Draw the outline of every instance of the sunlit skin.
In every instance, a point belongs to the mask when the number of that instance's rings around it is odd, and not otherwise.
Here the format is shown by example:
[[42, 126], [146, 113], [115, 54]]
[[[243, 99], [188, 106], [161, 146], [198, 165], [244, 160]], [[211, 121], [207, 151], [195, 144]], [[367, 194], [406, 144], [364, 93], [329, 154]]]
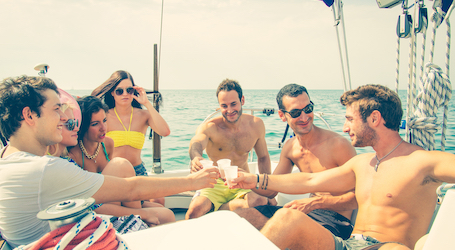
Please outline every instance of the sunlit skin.
[[[75, 126], [73, 130], [71, 131], [68, 130], [67, 126], [63, 126], [62, 132], [62, 136], [63, 138], [61, 142], [59, 144], [64, 147], [73, 146], [77, 145], [77, 134], [79, 130], [79, 126]], [[71, 108], [67, 108], [64, 113], [68, 118], [69, 119], [74, 119], [74, 115], [72, 110]]]
[[351, 144], [355, 147], [361, 147], [370, 146], [372, 142], [374, 143], [377, 139], [376, 132], [371, 128], [370, 128], [366, 122], [364, 122], [358, 110], [358, 105], [352, 105], [347, 107], [346, 108], [346, 118], [345, 122], [343, 126], [343, 132], [348, 133], [351, 140]]
[[[280, 117], [283, 121], [287, 121], [290, 127], [295, 133], [301, 135], [308, 134], [313, 128], [314, 111], [308, 114], [302, 111], [300, 116], [296, 118], [292, 118], [289, 113], [286, 113], [280, 110], [278, 112]], [[294, 109], [302, 109], [310, 104], [310, 100], [307, 94], [303, 93], [301, 98], [295, 98], [288, 96], [283, 96], [283, 104], [286, 108], [286, 111], [290, 111]]]
[[46, 101], [41, 107], [41, 113], [39, 118], [37, 114], [33, 113], [32, 114], [38, 121], [35, 128], [37, 132], [36, 135], [38, 139], [45, 151], [47, 146], [57, 143], [61, 142], [62, 138], [62, 132], [64, 124], [67, 120], [67, 116], [61, 111], [61, 105], [60, 101], [59, 96], [54, 90], [48, 89], [42, 92], [46, 99]]
[[233, 90], [229, 91], [220, 91], [218, 95], [218, 99], [220, 106], [221, 113], [225, 120], [230, 123], [236, 123], [240, 118], [242, 114], [242, 107], [244, 103], [244, 97], [243, 95], [241, 100], [240, 100], [237, 92]]
[[[113, 96], [115, 103], [115, 108], [124, 126], [128, 129], [130, 122], [132, 106], [133, 100], [137, 100], [140, 104], [145, 106], [146, 110], [144, 109], [133, 108], [133, 116], [131, 124], [131, 131], [137, 131], [143, 133], [145, 135], [149, 126], [155, 132], [162, 136], [166, 136], [170, 134], [170, 130], [167, 124], [161, 116], [155, 109], [147, 98], [144, 88], [137, 86], [133, 86], [132, 82], [128, 79], [123, 79], [109, 94]], [[141, 156], [141, 149], [134, 148], [128, 145], [123, 145], [125, 146], [116, 147], [113, 154], [113, 157], [122, 157], [130, 161], [134, 167], [142, 163]], [[107, 125], [108, 131], [124, 131], [125, 129], [119, 121], [113, 109], [110, 109], [107, 115], [108, 120]], [[125, 91], [128, 87], [132, 87], [137, 91], [138, 95], [129, 94]], [[120, 88], [124, 90], [122, 95], [117, 95], [114, 90]]]
[[92, 114], [92, 118], [87, 132], [84, 137], [84, 141], [91, 142], [103, 142], [106, 135], [107, 129], [107, 118], [106, 114], [104, 110], [100, 110], [97, 112]]

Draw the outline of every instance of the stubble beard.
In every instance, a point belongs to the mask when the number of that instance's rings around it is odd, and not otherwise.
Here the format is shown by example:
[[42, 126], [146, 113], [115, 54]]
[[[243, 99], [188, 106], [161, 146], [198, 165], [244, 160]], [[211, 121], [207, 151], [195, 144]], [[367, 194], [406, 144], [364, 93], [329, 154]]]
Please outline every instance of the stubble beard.
[[227, 122], [232, 123], [236, 123], [240, 118], [243, 113], [243, 108], [242, 108], [238, 111], [237, 112], [238, 116], [236, 117], [238, 118], [233, 121], [229, 120], [227, 115], [225, 114], [223, 114], [223, 116]]
[[364, 123], [362, 126], [362, 129], [357, 133], [356, 134], [355, 139], [352, 143], [354, 147], [361, 147], [372, 146], [373, 144], [376, 140], [377, 136], [375, 131]]

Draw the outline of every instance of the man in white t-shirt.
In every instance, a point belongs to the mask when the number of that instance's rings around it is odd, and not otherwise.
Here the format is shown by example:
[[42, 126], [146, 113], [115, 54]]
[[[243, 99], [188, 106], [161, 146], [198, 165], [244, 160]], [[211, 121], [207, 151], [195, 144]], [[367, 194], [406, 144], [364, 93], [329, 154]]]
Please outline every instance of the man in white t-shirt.
[[[0, 158], [0, 231], [4, 239], [12, 246], [25, 245], [37, 240], [50, 230], [48, 223], [35, 218], [38, 212], [57, 202], [69, 199], [94, 197], [96, 203], [119, 201], [148, 200], [190, 190], [195, 190], [213, 186], [219, 176], [219, 171], [215, 168], [199, 171], [186, 177], [174, 178], [154, 178], [142, 177], [120, 178], [92, 173], [83, 170], [66, 160], [50, 156], [44, 156], [47, 146], [60, 142], [62, 138], [61, 131], [67, 118], [60, 109], [60, 102], [57, 87], [51, 79], [44, 77], [34, 77], [23, 76], [15, 78], [7, 78], [0, 83], [0, 130], [3, 136], [9, 140], [9, 144], [1, 151]], [[110, 164], [131, 164], [123, 159], [117, 158]]]

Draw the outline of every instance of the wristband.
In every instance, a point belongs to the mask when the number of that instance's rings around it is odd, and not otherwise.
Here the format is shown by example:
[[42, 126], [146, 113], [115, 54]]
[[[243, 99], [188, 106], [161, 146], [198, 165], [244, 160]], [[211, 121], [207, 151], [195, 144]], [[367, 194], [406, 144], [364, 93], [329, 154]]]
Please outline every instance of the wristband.
[[256, 189], [259, 189], [259, 174], [255, 174], [257, 175], [257, 178]]

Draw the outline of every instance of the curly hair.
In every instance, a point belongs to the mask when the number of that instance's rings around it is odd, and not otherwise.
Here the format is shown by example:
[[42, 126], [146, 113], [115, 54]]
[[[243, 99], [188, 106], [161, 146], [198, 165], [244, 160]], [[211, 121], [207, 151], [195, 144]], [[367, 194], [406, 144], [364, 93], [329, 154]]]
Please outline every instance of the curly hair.
[[97, 113], [101, 110], [103, 110], [107, 113], [109, 109], [107, 105], [102, 102], [99, 98], [92, 96], [86, 96], [84, 97], [78, 98], [77, 101], [81, 109], [82, 117], [81, 126], [78, 133], [78, 140], [82, 140], [89, 128], [92, 116], [93, 113]]
[[58, 89], [54, 81], [48, 78], [39, 76], [24, 76], [5, 78], [0, 84], [0, 130], [3, 136], [8, 140], [21, 126], [21, 122], [24, 118], [22, 112], [24, 108], [29, 107], [31, 111], [40, 117], [41, 113], [41, 107], [47, 100], [43, 93], [46, 90], [50, 89], [58, 93]]
[[243, 95], [241, 86], [239, 84], [237, 81], [228, 79], [226, 79], [222, 81], [217, 88], [216, 94], [217, 98], [220, 91], [229, 91], [234, 90], [238, 93], [239, 99], [240, 100], [241, 100]]
[[349, 106], [357, 102], [359, 108], [359, 112], [364, 122], [366, 122], [368, 118], [374, 110], [378, 110], [385, 121], [385, 127], [398, 132], [403, 114], [403, 112], [400, 99], [397, 93], [382, 85], [377, 85], [371, 84], [367, 85], [361, 86], [356, 89], [345, 92], [340, 98], [340, 101], [343, 106]]
[[277, 103], [280, 110], [285, 110], [285, 108], [282, 101], [284, 96], [295, 97], [296, 97], [302, 94], [302, 93], [306, 93], [308, 96], [309, 98], [309, 94], [306, 88], [303, 86], [293, 83], [291, 84], [289, 84], [280, 89], [280, 90], [277, 95], [276, 98]]
[[[112, 97], [112, 92], [115, 90], [118, 85], [122, 80], [129, 79], [134, 87], [135, 85], [132, 75], [128, 71], [118, 70], [111, 75], [108, 80], [107, 80], [101, 85], [94, 90], [91, 94], [93, 96], [103, 99], [104, 103], [111, 109], [115, 107], [115, 101], [113, 95]], [[132, 105], [133, 107], [142, 109], [141, 105], [134, 99], [133, 98]]]

